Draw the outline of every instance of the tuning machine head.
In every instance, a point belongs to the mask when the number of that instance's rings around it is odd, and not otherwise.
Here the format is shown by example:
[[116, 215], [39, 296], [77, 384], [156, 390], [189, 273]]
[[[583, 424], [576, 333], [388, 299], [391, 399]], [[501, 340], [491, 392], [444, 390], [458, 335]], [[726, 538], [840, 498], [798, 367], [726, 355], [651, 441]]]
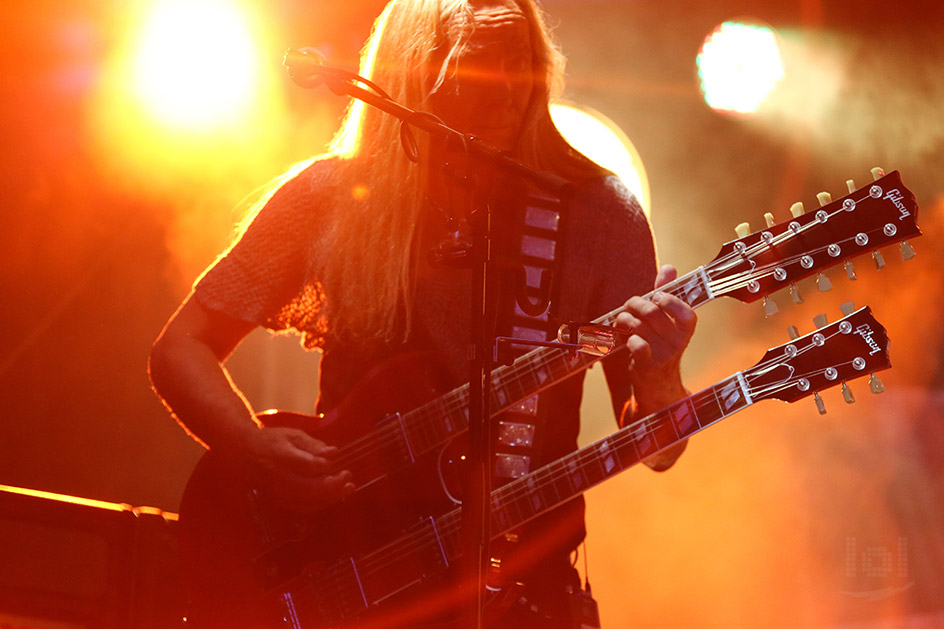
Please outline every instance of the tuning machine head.
[[901, 256], [903, 261], [907, 261], [915, 257], [916, 255], [915, 251], [912, 245], [906, 241], [902, 241], [900, 245]]
[[779, 309], [775, 302], [771, 299], [769, 297], [765, 296], [763, 300], [763, 306], [766, 318], [774, 315], [778, 313]]

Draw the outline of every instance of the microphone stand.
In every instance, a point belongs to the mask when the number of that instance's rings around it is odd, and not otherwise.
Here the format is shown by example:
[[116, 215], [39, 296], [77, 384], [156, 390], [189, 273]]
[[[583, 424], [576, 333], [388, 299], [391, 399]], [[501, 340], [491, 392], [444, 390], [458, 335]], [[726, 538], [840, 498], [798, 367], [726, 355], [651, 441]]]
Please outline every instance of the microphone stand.
[[[497, 354], [497, 345], [486, 318], [488, 281], [490, 274], [490, 222], [488, 203], [483, 210], [476, 210], [470, 218], [473, 240], [471, 259], [473, 268], [471, 326], [469, 357], [469, 472], [462, 505], [462, 554], [466, 560], [460, 572], [460, 587], [466, 589], [474, 583], [473, 602], [463, 615], [463, 627], [483, 627], [487, 567], [489, 559], [491, 504], [490, 454], [492, 441], [489, 403], [492, 365]], [[410, 109], [394, 101], [379, 87], [356, 74], [323, 65], [320, 55], [312, 49], [288, 50], [283, 63], [295, 83], [306, 88], [314, 88], [324, 83], [333, 93], [356, 98], [401, 120], [401, 140], [410, 159], [416, 162], [416, 148], [408, 127], [413, 126], [443, 140], [446, 147], [461, 145], [471, 158], [487, 163], [502, 171], [512, 173], [533, 183], [542, 189], [563, 196], [569, 194], [571, 185], [561, 177], [531, 168], [512, 157], [510, 153], [447, 126], [431, 114]], [[475, 189], [468, 189], [466, 194], [473, 195]]]

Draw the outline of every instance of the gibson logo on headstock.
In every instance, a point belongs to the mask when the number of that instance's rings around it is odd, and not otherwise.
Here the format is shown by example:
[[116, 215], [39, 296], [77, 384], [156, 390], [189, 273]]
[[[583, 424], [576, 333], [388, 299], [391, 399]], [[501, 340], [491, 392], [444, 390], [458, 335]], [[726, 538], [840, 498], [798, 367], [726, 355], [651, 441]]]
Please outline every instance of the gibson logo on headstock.
[[873, 339], [873, 332], [868, 324], [862, 324], [856, 328], [856, 333], [860, 335], [867, 343], [870, 349], [869, 355], [873, 355], [882, 351], [878, 343]]
[[896, 189], [890, 190], [883, 198], [892, 202], [899, 211], [900, 215], [900, 220], [903, 220], [911, 215], [903, 202], [904, 197], [897, 188]]

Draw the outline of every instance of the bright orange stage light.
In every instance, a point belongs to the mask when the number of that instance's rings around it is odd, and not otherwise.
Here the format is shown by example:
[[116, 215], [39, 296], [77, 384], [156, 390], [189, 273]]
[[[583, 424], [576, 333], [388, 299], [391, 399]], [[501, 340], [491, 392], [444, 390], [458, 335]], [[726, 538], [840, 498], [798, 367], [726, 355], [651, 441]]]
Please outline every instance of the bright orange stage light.
[[244, 114], [250, 105], [253, 92], [257, 86], [259, 70], [254, 42], [243, 13], [231, 3], [214, 0], [164, 0], [154, 6], [145, 20], [133, 61], [135, 95], [152, 115], [167, 124], [187, 128], [204, 128], [208, 125], [224, 125]]
[[233, 184], [230, 201], [236, 203], [251, 181], [263, 181], [290, 159], [278, 153], [285, 145], [287, 119], [281, 86], [288, 80], [280, 64], [282, 47], [272, 41], [276, 29], [265, 14], [243, 0], [147, 0], [143, 6], [132, 5], [110, 22], [113, 44], [101, 69], [100, 80], [89, 104], [87, 124], [103, 169], [112, 177], [137, 191], [171, 192], [178, 199], [182, 190], [216, 189]]

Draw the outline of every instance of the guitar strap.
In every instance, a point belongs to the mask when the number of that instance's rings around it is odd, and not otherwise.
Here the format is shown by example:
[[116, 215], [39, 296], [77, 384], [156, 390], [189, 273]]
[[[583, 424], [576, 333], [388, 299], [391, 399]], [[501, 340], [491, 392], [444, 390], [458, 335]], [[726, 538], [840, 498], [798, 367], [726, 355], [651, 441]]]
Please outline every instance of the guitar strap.
[[[564, 203], [558, 198], [518, 187], [504, 197], [499, 208], [493, 212], [493, 234], [495, 255], [499, 270], [500, 286], [496, 331], [497, 335], [515, 339], [544, 341], [556, 339], [556, 327], [552, 330], [554, 318], [552, 312], [557, 301], [562, 254], [565, 212]], [[493, 473], [499, 483], [523, 476], [535, 467], [533, 463], [540, 460], [544, 422], [547, 414], [539, 395], [534, 395], [500, 415], [495, 430], [495, 459]], [[511, 342], [511, 357], [521, 356], [535, 347]], [[500, 391], [493, 391], [493, 397], [502, 395]]]

